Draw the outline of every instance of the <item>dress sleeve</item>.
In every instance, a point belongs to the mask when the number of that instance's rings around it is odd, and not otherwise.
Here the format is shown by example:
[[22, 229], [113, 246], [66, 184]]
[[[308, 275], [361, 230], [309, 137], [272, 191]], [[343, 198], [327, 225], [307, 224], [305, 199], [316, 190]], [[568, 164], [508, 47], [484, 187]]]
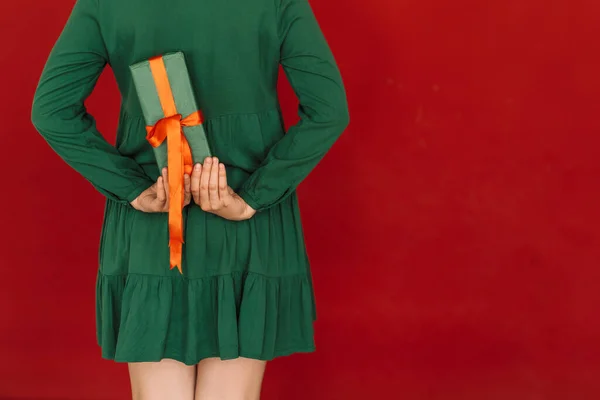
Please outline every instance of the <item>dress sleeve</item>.
[[280, 63], [299, 101], [299, 122], [288, 129], [287, 133], [270, 149], [262, 163], [241, 186], [238, 193], [251, 207], [258, 211], [264, 210], [282, 201], [292, 193], [299, 184], [320, 161], [349, 124], [349, 118], [346, 95], [341, 76], [333, 56], [308, 1], [304, 0], [281, 0], [278, 12], [278, 32], [281, 42]]
[[77, 0], [62, 32], [55, 43], [46, 62], [34, 96], [31, 114], [32, 123], [55, 152], [69, 165], [85, 178], [99, 191], [113, 200], [127, 204], [154, 183], [146, 174], [136, 161], [119, 153], [115, 147], [107, 142], [97, 129], [94, 117], [87, 112], [84, 101], [91, 93], [101, 73], [108, 62], [107, 52], [101, 34], [97, 17], [98, 5], [97, 0]]

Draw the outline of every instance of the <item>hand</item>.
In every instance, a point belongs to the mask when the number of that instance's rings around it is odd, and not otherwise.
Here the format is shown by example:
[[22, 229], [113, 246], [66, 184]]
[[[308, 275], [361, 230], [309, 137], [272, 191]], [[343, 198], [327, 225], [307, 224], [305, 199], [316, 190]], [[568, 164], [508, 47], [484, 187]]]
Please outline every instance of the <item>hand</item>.
[[204, 211], [213, 213], [226, 219], [239, 221], [251, 218], [256, 212], [239, 196], [227, 184], [226, 170], [224, 164], [220, 163], [217, 157], [208, 157], [204, 160], [204, 164], [197, 163], [194, 167], [191, 178], [191, 192], [194, 200]]
[[[168, 170], [165, 166], [162, 171], [162, 175], [157, 180], [157, 182], [143, 192], [135, 199], [130, 203], [135, 209], [144, 212], [152, 213], [155, 212], [168, 212], [169, 208], [169, 195]], [[184, 206], [189, 204], [191, 200], [190, 184], [191, 180], [189, 174], [184, 174]]]

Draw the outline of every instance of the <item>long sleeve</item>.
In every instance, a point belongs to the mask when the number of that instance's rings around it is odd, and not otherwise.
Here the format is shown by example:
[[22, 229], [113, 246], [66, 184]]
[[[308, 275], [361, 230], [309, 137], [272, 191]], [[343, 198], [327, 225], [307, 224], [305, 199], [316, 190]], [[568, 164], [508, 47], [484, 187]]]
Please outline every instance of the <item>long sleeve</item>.
[[66, 24], [51, 52], [44, 68], [34, 97], [31, 114], [32, 123], [55, 152], [69, 165], [79, 173], [104, 195], [116, 201], [127, 204], [154, 183], [136, 161], [119, 153], [116, 148], [105, 140], [97, 129], [94, 117], [87, 112], [84, 102], [93, 90], [101, 73], [108, 62], [108, 56], [101, 34], [98, 19], [98, 0], [77, 0]]
[[264, 210], [282, 201], [292, 193], [300, 183], [320, 161], [349, 124], [349, 118], [346, 95], [341, 76], [333, 56], [308, 1], [304, 0], [282, 0], [278, 12], [278, 31], [281, 43], [280, 63], [299, 101], [299, 122], [288, 129], [287, 133], [272, 147], [261, 164], [242, 185], [238, 193], [250, 206], [258, 211]]

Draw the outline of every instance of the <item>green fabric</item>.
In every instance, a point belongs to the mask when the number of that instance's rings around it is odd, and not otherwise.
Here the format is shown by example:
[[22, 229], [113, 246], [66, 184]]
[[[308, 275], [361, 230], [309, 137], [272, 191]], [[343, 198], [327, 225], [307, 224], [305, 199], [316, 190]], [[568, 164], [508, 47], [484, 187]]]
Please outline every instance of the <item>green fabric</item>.
[[[182, 52], [163, 54], [163, 58], [176, 108], [178, 112], [184, 118], [198, 110], [183, 53]], [[151, 126], [165, 116], [161, 104], [148, 61], [144, 60], [135, 64], [130, 67], [134, 83], [146, 124]], [[212, 156], [203, 126], [201, 124], [183, 128], [184, 134], [190, 147], [194, 163], [203, 161], [207, 156]], [[160, 170], [167, 165], [168, 154], [167, 140], [153, 150]]]
[[[246, 0], [182, 2], [155, 1], [77, 0], [71, 15], [46, 64], [35, 95], [31, 121], [56, 153], [107, 197], [100, 244], [97, 289], [97, 334], [103, 357], [120, 361], [156, 361], [166, 356], [191, 364], [209, 356], [268, 359], [295, 352], [314, 350], [313, 328], [316, 312], [312, 280], [295, 189], [324, 156], [349, 123], [346, 96], [338, 68], [307, 0]], [[191, 204], [184, 209], [183, 277], [176, 269], [169, 270], [167, 213], [141, 213], [128, 203], [157, 179], [159, 171], [152, 147], [146, 142], [145, 119], [128, 66], [153, 56], [178, 51], [184, 52], [195, 98], [205, 117], [204, 127], [211, 151], [226, 165], [229, 185], [254, 208], [260, 211], [247, 221], [228, 221]], [[106, 64], [112, 67], [122, 99], [115, 147], [103, 140], [84, 104]], [[276, 91], [280, 64], [299, 99], [300, 121], [285, 133]]]

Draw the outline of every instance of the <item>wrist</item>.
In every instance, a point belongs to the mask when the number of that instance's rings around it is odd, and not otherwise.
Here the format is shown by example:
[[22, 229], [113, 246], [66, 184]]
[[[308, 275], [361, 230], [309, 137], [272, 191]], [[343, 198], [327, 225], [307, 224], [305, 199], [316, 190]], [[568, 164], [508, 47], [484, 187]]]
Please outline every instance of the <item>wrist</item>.
[[242, 218], [245, 219], [249, 219], [253, 217], [256, 212], [253, 208], [246, 203], [244, 207], [244, 210], [242, 214]]
[[139, 209], [139, 196], [137, 197], [131, 201], [130, 200], [130, 205], [135, 209]]
[[251, 214], [250, 216], [254, 215], [258, 210], [260, 206], [260, 205], [255, 199], [245, 188], [241, 188], [237, 193], [240, 198], [244, 201], [247, 211]]

